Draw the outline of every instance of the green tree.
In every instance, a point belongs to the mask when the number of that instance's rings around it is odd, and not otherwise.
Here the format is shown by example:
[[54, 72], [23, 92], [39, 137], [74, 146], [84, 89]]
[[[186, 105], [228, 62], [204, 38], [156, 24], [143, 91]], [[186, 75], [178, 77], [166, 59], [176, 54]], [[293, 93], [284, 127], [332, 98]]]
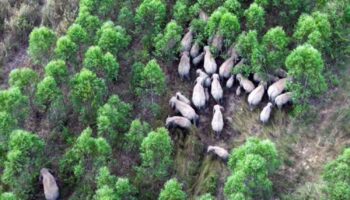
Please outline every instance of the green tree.
[[244, 32], [241, 34], [240, 35], [237, 40], [237, 49], [240, 55], [244, 58], [248, 60], [249, 63], [251, 59], [254, 51], [255, 50], [258, 48], [259, 48], [259, 43], [257, 37], [257, 33], [254, 29], [253, 31], [249, 31], [248, 33]]
[[81, 120], [85, 122], [89, 122], [89, 120], [96, 119], [96, 112], [100, 105], [102, 105], [104, 98], [106, 94], [106, 86], [103, 80], [97, 77], [94, 73], [87, 69], [83, 68], [80, 72], [73, 77], [71, 84], [71, 98], [73, 105], [74, 110], [79, 114]]
[[16, 128], [18, 124], [16, 119], [12, 117], [9, 113], [2, 111], [0, 113], [0, 167], [3, 168], [3, 164], [5, 160], [7, 151], [8, 140], [11, 132]]
[[136, 9], [135, 22], [136, 23], [138, 32], [142, 32], [144, 36], [143, 39], [143, 43], [149, 48], [152, 46], [151, 43], [152, 42], [154, 37], [161, 31], [164, 25], [166, 18], [166, 5], [160, 0], [143, 0], [139, 7]]
[[79, 46], [81, 46], [87, 43], [88, 39], [88, 35], [86, 31], [80, 24], [74, 23], [69, 27], [67, 31], [67, 35], [73, 43], [74, 43]]
[[165, 184], [163, 189], [161, 191], [158, 200], [184, 200], [188, 198], [186, 198], [186, 194], [182, 189], [182, 184], [181, 184], [177, 181], [178, 180], [174, 178], [169, 180], [168, 180]]
[[185, 27], [186, 23], [191, 20], [191, 15], [189, 15], [189, 4], [188, 0], [177, 0], [173, 8], [173, 17], [176, 22], [182, 27]]
[[[21, 130], [16, 130], [11, 133], [9, 142], [8, 146], [9, 150], [7, 154], [5, 163], [4, 164], [4, 170], [1, 178], [3, 183], [20, 199], [28, 199], [32, 194], [37, 177], [39, 176], [39, 172], [43, 162], [44, 143], [37, 135]], [[22, 187], [17, 187], [20, 185]]]
[[232, 174], [228, 179], [225, 185], [224, 192], [227, 198], [234, 199], [270, 199], [272, 192], [272, 183], [268, 177], [274, 173], [278, 168], [280, 163], [275, 145], [271, 141], [267, 140], [262, 141], [256, 138], [250, 138], [244, 145], [234, 150], [230, 156], [228, 164]]
[[125, 29], [129, 34], [133, 32], [131, 31], [134, 30], [134, 15], [133, 10], [131, 5], [125, 5], [120, 9], [117, 20], [117, 24], [125, 28]]
[[92, 14], [97, 15], [103, 18], [107, 17], [111, 12], [115, 6], [117, 2], [118, 1], [112, 0], [80, 0], [80, 4], [79, 5], [80, 9], [88, 12]]
[[12, 70], [9, 75], [9, 85], [12, 87], [16, 87], [20, 89], [22, 93], [28, 96], [31, 96], [35, 90], [36, 86], [37, 82], [38, 84], [39, 77], [37, 73], [33, 70], [29, 68], [18, 68], [13, 70]]
[[260, 33], [263, 29], [265, 25], [265, 11], [262, 7], [255, 3], [254, 3], [250, 5], [250, 6], [244, 13], [244, 14], [246, 18], [247, 28], [250, 30], [255, 30]]
[[63, 157], [60, 161], [60, 173], [62, 174], [64, 181], [67, 186], [75, 188], [75, 193], [72, 198], [79, 199], [92, 199], [94, 188], [94, 181], [90, 180], [95, 178], [99, 169], [104, 166], [108, 164], [111, 158], [112, 149], [105, 139], [100, 137], [96, 138], [92, 137], [92, 131], [90, 128], [86, 128], [76, 140], [73, 146], [65, 153]]
[[103, 54], [102, 49], [98, 46], [93, 46], [89, 48], [85, 54], [84, 65], [85, 68], [90, 70], [96, 73], [99, 77], [103, 78], [108, 82], [112, 81], [117, 79], [118, 72], [120, 67], [117, 61], [114, 56], [110, 53]]
[[[262, 41], [262, 45], [264, 49], [265, 52], [266, 50], [266, 65], [270, 67], [267, 68], [274, 69], [282, 67], [286, 58], [288, 53], [288, 49], [289, 39], [282, 27], [274, 27], [276, 28], [271, 28], [263, 37]], [[273, 70], [267, 70], [271, 72]]]
[[296, 26], [296, 28], [293, 37], [296, 39], [299, 44], [308, 43], [310, 44], [320, 51], [323, 52], [324, 49], [329, 46], [330, 39], [331, 35], [331, 26], [327, 15], [319, 12], [315, 12], [310, 15], [306, 15], [306, 14], [301, 15]]
[[132, 75], [130, 80], [132, 88], [133, 89], [135, 94], [137, 94], [137, 89], [141, 87], [142, 73], [144, 69], [145, 65], [144, 64], [140, 62], [137, 62], [132, 65]]
[[222, 0], [198, 0], [197, 3], [198, 1], [199, 8], [206, 12], [210, 14], [211, 13], [225, 2]]
[[95, 35], [97, 31], [101, 26], [102, 23], [98, 17], [84, 10], [81, 10], [79, 13], [78, 17], [77, 17], [75, 22], [80, 25], [81, 25], [88, 35], [88, 43], [86, 44], [90, 45], [93, 44], [93, 43], [95, 39]]
[[138, 119], [134, 120], [133, 120], [131, 124], [128, 132], [126, 133], [125, 138], [126, 142], [124, 146], [125, 149], [130, 152], [137, 152], [140, 148], [142, 142], [144, 138], [151, 130], [151, 129], [150, 125], [146, 122], [142, 122]]
[[57, 84], [61, 86], [62, 85], [66, 83], [68, 78], [68, 73], [69, 75], [68, 69], [64, 61], [62, 60], [51, 60], [45, 67], [45, 76], [50, 76], [54, 78]]
[[54, 31], [46, 27], [42, 27], [38, 28], [34, 28], [29, 37], [29, 42], [28, 53], [32, 61], [36, 64], [40, 64], [44, 65], [51, 59], [53, 51], [54, 46], [56, 42], [56, 35]]
[[240, 18], [243, 14], [241, 3], [237, 0], [226, 0], [223, 5], [230, 13], [234, 13], [236, 16]]
[[205, 193], [207, 194], [202, 195], [197, 199], [199, 200], [214, 200], [214, 197], [209, 193]]
[[169, 174], [169, 170], [173, 162], [171, 154], [173, 150], [173, 145], [167, 129], [163, 128], [158, 128], [157, 130], [149, 133], [146, 138], [144, 138], [141, 145], [140, 152], [142, 162], [140, 167], [138, 168], [139, 176], [144, 177], [141, 179], [145, 182], [153, 183], [158, 180], [164, 180]]
[[77, 54], [79, 49], [77, 45], [67, 36], [61, 36], [57, 41], [55, 51], [54, 49], [55, 53], [57, 59], [63, 60], [67, 63], [69, 63], [72, 65], [77, 63]]
[[173, 59], [175, 55], [179, 52], [180, 46], [180, 42], [182, 38], [182, 35], [183, 31], [182, 27], [177, 24], [176, 21], [172, 21], [167, 24], [167, 25], [164, 31], [164, 34], [159, 34], [155, 39], [155, 48], [157, 56], [161, 58], [169, 59]]
[[106, 24], [107, 23], [107, 25], [103, 25], [99, 31], [98, 47], [99, 46], [105, 52], [110, 52], [114, 55], [118, 55], [119, 53], [127, 48], [131, 41], [131, 37], [126, 33], [125, 29], [119, 26], [115, 27], [112, 21], [104, 23]]
[[210, 17], [207, 26], [206, 30], [209, 37], [213, 37], [215, 34], [219, 34], [224, 37], [224, 43], [225, 47], [229, 47], [236, 39], [237, 36], [240, 31], [240, 24], [237, 17], [233, 14], [227, 11], [227, 9], [221, 7], [215, 11]]
[[3, 192], [0, 196], [0, 199], [3, 200], [17, 200], [17, 197], [11, 192], [5, 192], [4, 194]]
[[63, 96], [62, 92], [59, 88], [54, 78], [50, 76], [46, 76], [42, 81], [38, 83], [36, 92], [35, 96], [37, 105], [41, 108], [41, 109], [46, 110], [53, 104], [57, 101], [58, 101], [62, 100], [62, 96]]
[[207, 37], [208, 37], [206, 32], [207, 22], [203, 20], [199, 19], [193, 19], [190, 24], [190, 28], [193, 32], [194, 33], [196, 42], [197, 42], [202, 45], [206, 42]]
[[0, 112], [6, 112], [12, 116], [13, 118], [17, 120], [19, 124], [22, 124], [29, 114], [29, 101], [27, 96], [24, 96], [18, 88], [12, 88], [12, 87], [6, 90], [0, 90]]
[[152, 59], [154, 60], [149, 61], [143, 70], [141, 77], [140, 86], [137, 90], [137, 95], [142, 98], [143, 102], [143, 106], [151, 110], [152, 114], [156, 114], [159, 113], [159, 105], [157, 104], [157, 100], [160, 96], [164, 94], [166, 89], [166, 84], [165, 75], [164, 73], [158, 64], [156, 60]]
[[333, 161], [332, 161], [326, 165], [323, 174], [323, 178], [326, 184], [326, 191], [328, 195], [328, 198], [334, 200], [340, 200], [349, 199], [350, 197], [350, 176], [349, 172], [350, 168], [350, 147], [343, 152], [343, 154]]
[[97, 119], [98, 135], [107, 139], [112, 144], [122, 140], [122, 134], [128, 130], [131, 120], [131, 116], [132, 106], [129, 104], [122, 101], [117, 95], [112, 95], [109, 99], [107, 103], [100, 108], [99, 107]]
[[288, 75], [294, 79], [289, 85], [289, 89], [294, 92], [293, 100], [296, 105], [295, 110], [296, 114], [301, 114], [304, 106], [307, 105], [307, 101], [309, 97], [315, 96], [320, 94], [327, 90], [327, 84], [323, 75], [324, 65], [322, 58], [321, 53], [309, 44], [304, 44], [306, 45], [299, 46], [290, 53], [286, 60], [285, 64], [288, 70]]

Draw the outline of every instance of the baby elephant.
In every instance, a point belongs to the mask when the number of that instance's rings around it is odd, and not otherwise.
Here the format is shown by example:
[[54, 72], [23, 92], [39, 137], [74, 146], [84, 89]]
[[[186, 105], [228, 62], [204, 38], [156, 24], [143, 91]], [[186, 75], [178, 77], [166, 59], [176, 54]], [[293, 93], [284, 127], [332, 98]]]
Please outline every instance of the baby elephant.
[[47, 168], [42, 168], [40, 171], [40, 178], [42, 181], [44, 189], [44, 192], [46, 200], [57, 200], [59, 197], [59, 190], [58, 186], [54, 177], [49, 171]]
[[215, 154], [222, 159], [222, 160], [227, 161], [229, 157], [229, 154], [227, 150], [221, 147], [217, 146], [208, 146], [207, 153], [213, 152]]

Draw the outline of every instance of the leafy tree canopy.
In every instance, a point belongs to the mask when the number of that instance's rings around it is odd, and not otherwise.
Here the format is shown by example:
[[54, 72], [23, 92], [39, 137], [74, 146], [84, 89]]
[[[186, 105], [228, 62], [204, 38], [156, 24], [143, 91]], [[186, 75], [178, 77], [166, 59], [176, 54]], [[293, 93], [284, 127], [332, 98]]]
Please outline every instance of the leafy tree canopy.
[[182, 185], [176, 180], [178, 179], [169, 179], [165, 184], [163, 189], [161, 191], [158, 200], [185, 200], [187, 197], [186, 193], [182, 190]]

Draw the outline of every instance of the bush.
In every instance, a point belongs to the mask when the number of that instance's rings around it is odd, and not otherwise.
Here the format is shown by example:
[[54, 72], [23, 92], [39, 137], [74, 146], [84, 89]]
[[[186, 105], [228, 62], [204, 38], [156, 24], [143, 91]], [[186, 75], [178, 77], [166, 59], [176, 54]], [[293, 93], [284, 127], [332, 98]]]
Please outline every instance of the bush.
[[97, 16], [93, 15], [86, 11], [80, 11], [78, 16], [76, 19], [75, 23], [81, 25], [88, 35], [88, 43], [86, 44], [90, 45], [94, 43], [95, 39], [95, 35], [97, 31], [101, 26], [101, 24], [102, 24], [100, 20]]
[[261, 141], [255, 138], [250, 138], [244, 145], [234, 150], [229, 159], [228, 165], [233, 174], [227, 179], [224, 190], [226, 197], [232, 199], [270, 199], [272, 194], [272, 182], [268, 178], [268, 176], [274, 173], [278, 168], [280, 164], [280, 161], [274, 144], [268, 140]]
[[83, 68], [80, 73], [76, 74], [73, 78], [71, 84], [71, 98], [73, 105], [74, 110], [79, 114], [80, 118], [83, 122], [89, 122], [96, 119], [96, 112], [100, 105], [102, 105], [104, 97], [106, 96], [106, 86], [103, 80], [99, 78], [92, 72], [87, 69]]
[[117, 27], [114, 26], [113, 22], [105, 22], [108, 24], [102, 26], [98, 34], [99, 34], [98, 45], [105, 52], [110, 52], [114, 55], [118, 55], [119, 53], [127, 48], [130, 43], [131, 39], [130, 37], [123, 28], [119, 26]]
[[289, 84], [289, 89], [294, 92], [293, 95], [293, 100], [296, 105], [298, 105], [295, 110], [296, 114], [302, 114], [299, 112], [303, 109], [300, 106], [307, 105], [307, 101], [310, 97], [319, 95], [327, 90], [327, 84], [323, 75], [324, 65], [320, 52], [310, 45], [309, 44], [305, 44], [294, 49], [287, 58], [285, 64], [288, 70], [288, 75], [293, 78], [293, 82]]
[[63, 60], [67, 63], [69, 63], [72, 65], [76, 64], [77, 63], [77, 59], [78, 47], [68, 36], [62, 36], [57, 40], [56, 47], [54, 51], [57, 59]]
[[136, 23], [138, 32], [142, 32], [144, 36], [143, 38], [143, 42], [146, 46], [147, 47], [151, 47], [151, 41], [152, 43], [154, 37], [161, 31], [164, 25], [166, 18], [166, 7], [164, 3], [160, 0], [143, 0], [139, 7], [138, 7], [136, 11], [135, 22]]
[[244, 32], [241, 34], [239, 36], [237, 40], [237, 49], [240, 55], [244, 58], [248, 59], [248, 62], [250, 62], [254, 51], [255, 50], [258, 48], [259, 48], [259, 43], [257, 37], [257, 33], [254, 29], [254, 31], [249, 31], [248, 33]]
[[190, 21], [191, 17], [191, 16], [189, 13], [189, 4], [188, 0], [177, 0], [173, 8], [173, 17], [174, 19], [182, 28], [185, 27], [187, 22]]
[[154, 184], [154, 181], [164, 180], [169, 174], [169, 170], [173, 162], [171, 155], [173, 151], [173, 145], [167, 129], [163, 128], [158, 128], [157, 130], [149, 133], [146, 138], [144, 138], [141, 145], [140, 152], [142, 163], [138, 170], [138, 175], [144, 183]]
[[301, 15], [296, 26], [296, 28], [293, 36], [298, 42], [298, 44], [309, 43], [321, 52], [324, 52], [324, 49], [328, 47], [329, 45], [331, 34], [331, 26], [328, 20], [328, 16], [324, 14], [319, 12], [315, 12], [311, 14], [313, 15]]
[[[50, 105], [56, 105], [58, 102], [63, 100], [63, 96], [62, 92], [59, 88], [54, 78], [50, 76], [46, 76], [42, 81], [38, 83], [36, 92], [35, 96], [36, 102], [40, 109], [45, 110], [46, 110], [52, 106]], [[60, 108], [55, 108], [58, 109]]]
[[326, 183], [326, 191], [329, 199], [336, 200], [350, 199], [350, 174], [348, 173], [350, 169], [350, 148], [348, 148], [335, 160], [326, 165], [323, 175], [323, 178]]
[[62, 85], [67, 82], [68, 74], [68, 69], [64, 61], [62, 60], [51, 60], [45, 67], [45, 76], [50, 76], [54, 78], [57, 84], [61, 86]]
[[105, 18], [110, 14], [117, 2], [118, 1], [112, 0], [80, 0], [80, 6], [79, 4], [80, 9], [88, 12], [94, 15], [97, 15], [103, 18]]
[[69, 27], [67, 31], [67, 35], [73, 43], [74, 43], [80, 47], [88, 42], [88, 35], [86, 31], [81, 25], [74, 23]]
[[142, 142], [144, 138], [151, 130], [151, 129], [150, 125], [146, 122], [141, 122], [140, 120], [136, 119], [137, 120], [133, 120], [128, 131], [125, 136], [126, 143], [124, 143], [124, 149], [125, 149], [130, 152], [138, 152], [140, 148]]
[[202, 45], [206, 42], [207, 36], [208, 38], [206, 31], [207, 22], [203, 20], [199, 19], [193, 19], [190, 24], [190, 28], [193, 32], [194, 33], [196, 42], [197, 42]]
[[0, 90], [0, 112], [6, 112], [19, 122], [19, 124], [23, 123], [29, 114], [29, 102], [28, 97], [24, 96], [18, 88], [10, 88], [6, 90]]
[[265, 25], [265, 10], [257, 4], [255, 3], [254, 3], [250, 5], [250, 6], [244, 13], [247, 23], [246, 25], [249, 30], [255, 30], [260, 33], [263, 29]]
[[120, 26], [124, 27], [129, 34], [134, 30], [134, 14], [133, 14], [131, 6], [123, 6], [120, 10], [118, 16], [117, 21]]
[[112, 150], [110, 146], [104, 138], [92, 138], [92, 131], [90, 128], [86, 128], [77, 139], [73, 146], [65, 153], [63, 157], [60, 161], [60, 172], [64, 179], [65, 184], [71, 187], [75, 187], [75, 194], [70, 198], [83, 199], [92, 199], [93, 193], [94, 182], [90, 181], [96, 176], [100, 167], [106, 166], [111, 158]]
[[207, 13], [209, 14], [213, 12], [216, 9], [224, 3], [224, 1], [222, 0], [198, 0], [198, 4], [200, 9], [201, 9]]
[[183, 200], [187, 199], [186, 193], [182, 191], [182, 184], [178, 183], [177, 179], [169, 179], [165, 184], [163, 189], [161, 191], [158, 200]]
[[122, 134], [126, 132], [129, 128], [129, 125], [131, 121], [131, 117], [132, 107], [130, 104], [123, 102], [118, 96], [114, 95], [109, 98], [107, 103], [100, 108], [99, 107], [97, 119], [98, 135], [107, 139], [112, 144], [122, 141]]
[[12, 70], [10, 74], [9, 75], [9, 85], [12, 87], [16, 87], [20, 89], [22, 93], [28, 96], [32, 96], [34, 91], [35, 91], [36, 85], [39, 79], [38, 74], [33, 70], [29, 68], [19, 68]]
[[50, 29], [46, 27], [42, 27], [38, 28], [34, 28], [29, 37], [29, 42], [28, 53], [32, 61], [36, 64], [40, 64], [44, 65], [51, 59], [54, 46], [56, 42], [56, 36], [55, 32]]
[[155, 45], [156, 55], [161, 58], [165, 59], [173, 59], [175, 55], [179, 52], [180, 46], [180, 42], [182, 38], [182, 35], [183, 31], [182, 27], [178, 25], [175, 21], [170, 21], [167, 25], [164, 31], [164, 34], [159, 34], [155, 39]]
[[235, 14], [236, 16], [240, 18], [243, 14], [243, 12], [241, 7], [241, 3], [237, 0], [227, 0], [225, 1], [223, 6], [231, 13]]
[[85, 68], [90, 70], [96, 73], [99, 77], [103, 78], [108, 82], [112, 81], [117, 79], [118, 72], [120, 67], [114, 56], [110, 53], [106, 53], [104, 56], [102, 50], [99, 46], [92, 46], [86, 51], [85, 55], [84, 64], [83, 64]]
[[[33, 187], [36, 181], [43, 163], [44, 143], [37, 135], [21, 130], [17, 130], [12, 132], [10, 138], [8, 146], [9, 148], [4, 165], [4, 170], [1, 178], [2, 178], [3, 183], [7, 185], [10, 190], [20, 199], [29, 199], [34, 189]], [[17, 186], [21, 185], [21, 187]]]
[[235, 41], [237, 36], [240, 31], [240, 24], [237, 17], [231, 13], [226, 10], [226, 9], [221, 7], [212, 14], [209, 19], [206, 30], [207, 34], [209, 37], [213, 37], [215, 34], [219, 34], [224, 37], [224, 46], [227, 48]]

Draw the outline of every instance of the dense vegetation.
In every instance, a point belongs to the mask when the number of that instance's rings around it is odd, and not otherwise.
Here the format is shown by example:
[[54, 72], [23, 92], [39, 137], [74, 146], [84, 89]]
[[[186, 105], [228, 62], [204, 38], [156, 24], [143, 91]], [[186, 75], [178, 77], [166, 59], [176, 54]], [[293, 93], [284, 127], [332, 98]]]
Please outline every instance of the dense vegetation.
[[[178, 157], [184, 145], [197, 149], [195, 141], [180, 141], [189, 135], [202, 134], [197, 129], [184, 136], [164, 127], [164, 117], [168, 114], [167, 103], [174, 87], [169, 74], [174, 72], [174, 62], [178, 63], [183, 35], [190, 30], [194, 32], [194, 41], [203, 47], [215, 37], [223, 37], [223, 47], [218, 49], [210, 43], [212, 54], [222, 60], [227, 58], [226, 52], [233, 46], [245, 61], [244, 66], [233, 70], [232, 74], [242, 73], [246, 78], [256, 73], [266, 77], [280, 69], [286, 70], [291, 79], [287, 90], [293, 92], [293, 116], [295, 120], [308, 118], [309, 111], [328, 90], [339, 85], [341, 74], [340, 63], [345, 62], [350, 52], [350, 0], [317, 1], [313, 0], [274, 1], [264, 0], [247, 1], [237, 0], [178, 0], [174, 1], [158, 0], [80, 0], [14, 1], [0, 0], [0, 66], [10, 66], [24, 47], [28, 58], [24, 66], [4, 67], [0, 95], [0, 200], [29, 199], [43, 199], [42, 185], [37, 182], [42, 167], [51, 167], [58, 180], [62, 199], [94, 199], [98, 200], [147, 199], [172, 200], [196, 199], [205, 200], [223, 198], [235, 200], [251, 199], [292, 198], [292, 195], [278, 193], [273, 179], [285, 159], [272, 139], [246, 138], [242, 143], [231, 150], [227, 166], [229, 173], [218, 190], [218, 177], [207, 172], [208, 179], [201, 183], [185, 179], [196, 175], [196, 164], [185, 166], [188, 176], [181, 176]], [[342, 154], [325, 166], [322, 178], [324, 184], [322, 192], [326, 199], [339, 200], [350, 199], [350, 149], [345, 149]], [[197, 17], [203, 11], [209, 16], [207, 21]], [[204, 147], [200, 147], [199, 154], [205, 152]], [[206, 189], [197, 192], [198, 185]]]

